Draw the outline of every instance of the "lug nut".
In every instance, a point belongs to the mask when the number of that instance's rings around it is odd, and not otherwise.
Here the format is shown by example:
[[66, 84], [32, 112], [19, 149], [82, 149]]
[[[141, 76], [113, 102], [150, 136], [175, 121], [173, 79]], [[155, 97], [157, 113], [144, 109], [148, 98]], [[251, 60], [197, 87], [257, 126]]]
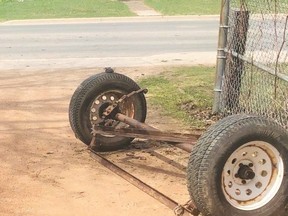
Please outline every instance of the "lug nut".
[[102, 99], [105, 100], [108, 98], [104, 95], [103, 97], [102, 95]]
[[93, 116], [92, 120], [93, 119], [95, 121], [99, 118], [95, 117], [97, 116]]
[[101, 102], [98, 100], [96, 100], [95, 103], [97, 105]]
[[97, 111], [95, 110], [97, 109], [93, 108], [92, 107], [91, 112], [95, 113]]

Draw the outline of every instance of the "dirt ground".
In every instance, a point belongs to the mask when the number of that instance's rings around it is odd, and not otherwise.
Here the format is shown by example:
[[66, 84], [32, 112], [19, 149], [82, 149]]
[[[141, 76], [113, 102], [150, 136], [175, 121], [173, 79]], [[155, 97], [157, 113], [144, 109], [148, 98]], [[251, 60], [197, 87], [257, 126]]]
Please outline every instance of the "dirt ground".
[[[2, 216], [19, 215], [39, 216], [72, 215], [136, 216], [173, 215], [171, 210], [100, 165], [91, 158], [84, 144], [75, 138], [70, 128], [68, 118], [68, 107], [70, 98], [77, 86], [86, 78], [103, 70], [97, 68], [91, 69], [24, 71], [0, 71], [0, 107], [1, 111], [0, 130], [0, 211]], [[128, 150], [106, 153], [105, 156], [114, 161], [120, 166], [167, 195], [181, 203], [188, 201], [189, 197], [186, 187], [186, 177], [185, 168], [189, 154], [164, 144], [151, 141], [140, 141], [136, 140]], [[147, 122], [163, 130], [177, 131], [186, 129], [174, 120], [169, 118], [165, 118], [148, 107], [149, 112]], [[116, 69], [135, 79], [162, 71], [163, 68], [147, 68], [122, 68]]]

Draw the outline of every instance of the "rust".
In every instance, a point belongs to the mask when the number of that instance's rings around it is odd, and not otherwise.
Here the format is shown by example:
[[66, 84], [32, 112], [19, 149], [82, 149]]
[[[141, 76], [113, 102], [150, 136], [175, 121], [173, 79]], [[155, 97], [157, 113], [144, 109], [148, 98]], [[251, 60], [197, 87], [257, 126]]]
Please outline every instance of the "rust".
[[[162, 193], [158, 191], [142, 181], [108, 160], [96, 152], [91, 149], [90, 148], [91, 153], [91, 157], [95, 159], [96, 161], [110, 170], [121, 177], [141, 190], [160, 202], [165, 205], [172, 210], [174, 210], [177, 208], [182, 210], [183, 214], [180, 214], [185, 216], [192, 215], [196, 216], [200, 214], [199, 213], [194, 204], [190, 200], [189, 204], [181, 205], [173, 200]], [[95, 143], [93, 144], [90, 145], [95, 145]]]
[[160, 131], [154, 128], [156, 130], [150, 130], [134, 128], [122, 128], [116, 129], [112, 127], [96, 126], [94, 126], [93, 130], [93, 134], [111, 135], [115, 135], [125, 137], [130, 137], [147, 139], [154, 140], [164, 141], [168, 142], [181, 149], [185, 151], [190, 152], [195, 144], [199, 136], [199, 135], [188, 134], [165, 132]]
[[148, 125], [144, 123], [142, 123], [134, 119], [120, 113], [118, 113], [115, 115], [115, 119], [121, 122], [123, 122], [135, 128], [139, 129], [143, 129], [149, 131], [160, 131], [157, 129], [153, 128], [153, 127]]
[[[125, 123], [133, 128], [126, 128], [116, 129], [109, 127], [110, 123], [106, 123], [104, 128], [103, 126], [99, 127], [94, 124], [92, 134], [96, 134], [96, 133], [104, 135], [115, 135], [125, 137], [133, 137], [165, 141], [169, 142], [173, 142], [175, 146], [185, 151], [190, 152], [192, 151], [192, 145], [196, 142], [200, 135], [190, 135], [178, 133], [165, 133], [147, 124], [138, 121], [130, 116], [125, 115], [120, 112], [119, 106], [121, 103], [135, 94], [143, 93], [147, 93], [148, 89], [139, 89], [121, 97], [121, 98], [114, 103], [108, 106], [104, 111], [102, 117], [103, 121], [106, 118], [113, 119], [120, 122]], [[133, 107], [126, 107], [125, 110], [133, 110]]]
[[142, 181], [121, 168], [108, 160], [93, 150], [97, 148], [96, 136], [99, 134], [106, 135], [115, 135], [125, 137], [133, 137], [159, 140], [171, 142], [175, 142], [175, 146], [188, 152], [191, 152], [193, 146], [196, 142], [200, 135], [183, 134], [179, 133], [165, 133], [147, 124], [138, 121], [128, 116], [124, 115], [120, 113], [119, 104], [126, 99], [137, 93], [147, 93], [148, 89], [139, 89], [138, 91], [134, 91], [127, 95], [122, 96], [121, 98], [114, 103], [110, 104], [103, 112], [102, 119], [115, 120], [126, 124], [132, 127], [127, 128], [121, 128], [117, 129], [113, 127], [109, 127], [110, 123], [106, 122], [105, 126], [99, 126], [99, 124], [93, 124], [92, 131], [93, 136], [90, 144], [89, 149], [93, 158], [102, 165], [109, 169], [144, 192], [156, 199], [168, 207], [173, 210], [176, 215], [191, 215], [198, 216], [200, 212], [195, 206], [193, 202], [190, 201], [183, 205], [181, 205], [173, 200], [162, 193], [151, 187]]
[[193, 145], [192, 145], [188, 143], [180, 143], [178, 144], [174, 144], [175, 146], [176, 147], [190, 153], [192, 152]]
[[[183, 205], [181, 205], [173, 200], [162, 193], [151, 187], [142, 181], [108, 160], [93, 150], [97, 147], [96, 138], [97, 134], [108, 135], [115, 135], [125, 137], [133, 137], [166, 141], [175, 143], [175, 146], [188, 152], [191, 152], [193, 146], [196, 142], [200, 135], [183, 134], [179, 133], [163, 132], [149, 125], [140, 122], [132, 118], [127, 116], [120, 113], [114, 114], [115, 108], [119, 106], [110, 105], [106, 110], [104, 116], [108, 117], [113, 117], [113, 119], [131, 126], [127, 128], [121, 128], [117, 129], [113, 127], [93, 125], [92, 132], [93, 137], [90, 144], [89, 148], [91, 152], [91, 156], [98, 162], [138, 188], [149, 195], [168, 207], [173, 210], [176, 215], [191, 215], [198, 216], [200, 212], [195, 206], [193, 202], [191, 201]], [[132, 95], [128, 95], [129, 98]]]
[[130, 92], [129, 94], [125, 95], [123, 95], [119, 100], [118, 99], [116, 103], [119, 104], [120, 103], [127, 98], [129, 98], [135, 94], [144, 93], [145, 95], [148, 91], [148, 89], [138, 89], [140, 90]]

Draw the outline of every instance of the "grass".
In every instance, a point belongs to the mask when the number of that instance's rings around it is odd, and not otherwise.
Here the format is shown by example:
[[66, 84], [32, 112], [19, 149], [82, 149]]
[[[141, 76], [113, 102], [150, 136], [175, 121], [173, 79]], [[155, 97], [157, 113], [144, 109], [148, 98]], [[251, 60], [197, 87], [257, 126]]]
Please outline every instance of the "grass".
[[139, 83], [143, 87], [148, 88], [148, 102], [160, 109], [161, 109], [164, 115], [168, 115], [181, 121], [185, 124], [195, 128], [204, 128], [207, 124], [206, 120], [210, 119], [211, 115], [211, 110], [213, 98], [213, 89], [215, 72], [215, 68], [211, 67], [204, 67], [196, 66], [198, 67], [179, 68], [164, 72], [159, 75], [141, 79]]
[[70, 18], [75, 17], [79, 18], [92, 17], [112, 17], [133, 16], [134, 14], [130, 12], [127, 6], [120, 1], [110, 0], [44, 0], [0, 0], [0, 20], [32, 19], [51, 18]]
[[219, 15], [220, 11], [221, 0], [145, 0], [145, 3], [156, 10], [160, 12], [164, 15], [201, 15], [214, 14]]
[[[7, 20], [28, 19], [57, 18], [71, 18], [78, 17], [76, 18], [101, 17], [123, 17], [136, 15], [129, 10], [128, 6], [120, 1], [114, 0], [81, 0], [83, 1], [75, 0], [0, 0], [0, 20], [3, 21]], [[159, 11], [164, 15], [190, 15], [197, 14], [195, 15], [208, 14], [219, 14], [220, 10], [220, 0], [145, 0], [145, 3]]]

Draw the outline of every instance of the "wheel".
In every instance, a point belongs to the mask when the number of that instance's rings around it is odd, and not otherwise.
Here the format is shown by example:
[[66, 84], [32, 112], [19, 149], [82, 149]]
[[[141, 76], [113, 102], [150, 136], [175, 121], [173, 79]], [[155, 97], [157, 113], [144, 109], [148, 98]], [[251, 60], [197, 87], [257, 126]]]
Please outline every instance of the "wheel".
[[263, 117], [246, 115], [234, 115], [221, 120], [211, 127], [198, 141], [190, 156], [187, 170], [188, 184], [188, 188], [191, 198], [203, 215], [210, 216], [221, 216], [225, 215], [242, 216], [270, 216], [274, 215], [281, 216], [288, 215], [288, 183], [287, 179], [288, 155], [288, 134], [286, 130], [272, 120]]
[[[99, 119], [103, 111], [113, 102], [118, 100], [124, 95], [141, 88], [131, 79], [124, 75], [116, 73], [109, 73], [105, 72], [103, 73], [97, 74], [90, 77], [81, 83], [72, 96], [69, 107], [69, 119], [71, 127], [76, 137], [86, 144], [90, 144], [92, 137], [91, 133], [92, 123]], [[146, 106], [146, 100], [143, 93], [133, 95], [132, 97], [126, 99], [119, 105], [120, 111], [124, 114], [141, 122], [145, 121], [147, 109]], [[115, 150], [123, 147], [131, 142], [134, 138], [128, 138], [116, 136], [107, 136], [97, 135], [96, 140], [98, 146], [97, 151], [106, 151]], [[113, 125], [118, 128], [124, 127], [128, 127], [125, 123], [113, 122]]]

